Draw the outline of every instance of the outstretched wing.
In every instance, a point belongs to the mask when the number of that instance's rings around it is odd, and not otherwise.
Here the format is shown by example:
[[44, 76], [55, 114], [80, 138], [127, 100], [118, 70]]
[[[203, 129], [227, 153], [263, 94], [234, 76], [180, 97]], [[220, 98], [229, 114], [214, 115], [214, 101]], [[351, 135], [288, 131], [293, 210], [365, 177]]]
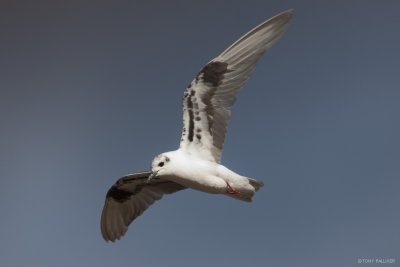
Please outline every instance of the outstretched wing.
[[147, 179], [152, 172], [144, 172], [142, 173], [130, 174], [121, 178], [108, 190], [101, 217], [101, 230], [103, 238], [107, 241], [114, 241], [124, 235], [128, 228], [129, 224], [152, 204], [157, 200], [161, 198], [163, 194], [169, 194], [186, 188], [179, 184], [172, 182], [154, 178], [148, 183]]
[[210, 161], [220, 162], [222, 150], [228, 123], [230, 116], [230, 108], [233, 104], [238, 92], [250, 75], [258, 61], [268, 48], [270, 48], [284, 33], [292, 15], [292, 11], [288, 10], [264, 22], [247, 33], [228, 48], [217, 57], [204, 66], [185, 91], [183, 99], [183, 127], [180, 145], [180, 149], [188, 153]]

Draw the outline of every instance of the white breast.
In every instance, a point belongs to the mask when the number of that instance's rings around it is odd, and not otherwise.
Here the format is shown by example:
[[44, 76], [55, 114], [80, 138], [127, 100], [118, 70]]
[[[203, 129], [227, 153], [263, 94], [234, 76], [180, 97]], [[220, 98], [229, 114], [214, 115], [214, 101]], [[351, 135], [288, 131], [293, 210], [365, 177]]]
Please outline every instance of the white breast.
[[218, 168], [219, 164], [192, 156], [177, 150], [168, 155], [171, 157], [170, 167], [170, 171], [172, 175], [164, 177], [164, 178], [175, 182], [190, 188], [201, 191], [211, 193], [225, 193], [227, 185], [224, 179], [218, 176]]

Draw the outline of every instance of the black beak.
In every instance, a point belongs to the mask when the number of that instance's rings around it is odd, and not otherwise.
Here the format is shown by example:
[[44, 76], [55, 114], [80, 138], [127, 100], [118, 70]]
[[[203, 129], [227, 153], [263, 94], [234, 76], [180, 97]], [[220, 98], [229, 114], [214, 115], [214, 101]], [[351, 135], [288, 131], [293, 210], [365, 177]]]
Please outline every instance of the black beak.
[[146, 182], [148, 183], [154, 178], [157, 176], [158, 171], [153, 171], [148, 178]]

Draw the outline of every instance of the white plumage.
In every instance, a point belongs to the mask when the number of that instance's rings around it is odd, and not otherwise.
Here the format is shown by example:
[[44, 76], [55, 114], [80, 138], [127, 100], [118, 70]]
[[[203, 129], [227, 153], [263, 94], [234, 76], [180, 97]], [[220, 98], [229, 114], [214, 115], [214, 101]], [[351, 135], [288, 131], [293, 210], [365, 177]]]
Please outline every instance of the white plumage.
[[113, 241], [120, 238], [127, 231], [129, 224], [155, 201], [161, 198], [163, 194], [169, 194], [187, 188], [215, 194], [222, 194], [242, 200], [250, 202], [256, 191], [263, 186], [262, 182], [237, 174], [220, 164], [223, 145], [230, 116], [230, 108], [233, 104], [239, 91], [254, 69], [258, 61], [262, 56], [284, 33], [292, 15], [292, 11], [288, 10], [264, 22], [250, 31], [203, 67], [185, 91], [183, 99], [183, 126], [180, 146], [178, 150], [160, 154], [152, 161], [152, 171], [127, 175], [118, 180], [110, 189], [107, 194], [101, 220], [101, 229], [104, 239]]

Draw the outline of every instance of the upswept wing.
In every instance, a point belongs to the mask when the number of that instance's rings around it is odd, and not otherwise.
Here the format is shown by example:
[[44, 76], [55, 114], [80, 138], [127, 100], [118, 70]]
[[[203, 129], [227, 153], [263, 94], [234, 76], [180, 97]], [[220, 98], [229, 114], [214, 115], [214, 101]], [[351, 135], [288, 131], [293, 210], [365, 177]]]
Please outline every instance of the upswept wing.
[[210, 161], [220, 162], [226, 132], [230, 116], [230, 108], [233, 104], [236, 98], [238, 92], [253, 71], [258, 61], [265, 52], [283, 35], [292, 16], [292, 11], [288, 10], [264, 22], [250, 31], [234, 43], [219, 55], [202, 68], [195, 78], [184, 92], [183, 101], [183, 127], [180, 145], [180, 149], [188, 153]]
[[121, 178], [108, 190], [101, 217], [101, 230], [103, 238], [107, 241], [114, 241], [123, 236], [126, 232], [130, 223], [147, 209], [151, 205], [165, 194], [169, 194], [186, 188], [185, 187], [176, 183], [164, 180], [162, 182], [159, 178], [154, 178], [148, 183], [147, 179], [152, 172], [144, 172], [142, 173], [130, 174]]

